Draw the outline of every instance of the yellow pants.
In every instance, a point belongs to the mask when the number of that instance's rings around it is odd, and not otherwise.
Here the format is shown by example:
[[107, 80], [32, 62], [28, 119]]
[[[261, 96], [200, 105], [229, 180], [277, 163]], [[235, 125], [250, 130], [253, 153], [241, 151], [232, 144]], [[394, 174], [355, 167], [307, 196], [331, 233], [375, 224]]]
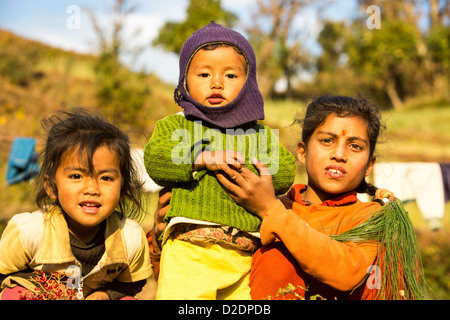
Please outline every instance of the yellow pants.
[[212, 242], [193, 243], [183, 240], [169, 238], [165, 244], [162, 251], [156, 299], [165, 300], [179, 300], [188, 299], [193, 300], [197, 299], [220, 300], [230, 299], [237, 300], [250, 300], [249, 276], [252, 256], [250, 252], [228, 248]]

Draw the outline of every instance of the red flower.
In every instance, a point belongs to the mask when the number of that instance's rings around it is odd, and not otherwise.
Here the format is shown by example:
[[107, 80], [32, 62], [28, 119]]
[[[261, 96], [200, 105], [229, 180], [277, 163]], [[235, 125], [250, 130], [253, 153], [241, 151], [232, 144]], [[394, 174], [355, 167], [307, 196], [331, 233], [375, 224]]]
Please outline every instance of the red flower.
[[213, 233], [213, 237], [217, 239], [222, 239], [224, 235], [224, 231], [222, 229], [218, 229], [214, 232]]

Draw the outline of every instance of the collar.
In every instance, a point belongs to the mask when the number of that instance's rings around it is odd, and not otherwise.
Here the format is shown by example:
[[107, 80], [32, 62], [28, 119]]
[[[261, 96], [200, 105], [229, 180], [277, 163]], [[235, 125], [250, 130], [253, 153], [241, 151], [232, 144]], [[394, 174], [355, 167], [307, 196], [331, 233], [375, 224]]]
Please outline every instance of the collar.
[[[338, 195], [337, 197], [327, 200], [320, 204], [320, 206], [328, 206], [330, 207], [341, 206], [354, 203], [357, 201], [357, 194], [354, 190], [346, 193]], [[292, 186], [292, 187], [289, 191], [286, 196], [290, 199], [304, 206], [312, 205], [311, 203], [302, 199], [302, 194], [307, 190], [307, 185], [301, 184], [297, 184]]]
[[[70, 239], [68, 225], [60, 208], [55, 206], [52, 210], [44, 212], [44, 222], [42, 242], [40, 248], [37, 253], [35, 258], [35, 262], [41, 264], [47, 264], [75, 262], [76, 259], [72, 252], [70, 245]], [[105, 238], [105, 252], [100, 260], [101, 264], [124, 263], [128, 265], [126, 250], [124, 246], [125, 241], [121, 229], [121, 218], [118, 213], [113, 213], [106, 219]]]

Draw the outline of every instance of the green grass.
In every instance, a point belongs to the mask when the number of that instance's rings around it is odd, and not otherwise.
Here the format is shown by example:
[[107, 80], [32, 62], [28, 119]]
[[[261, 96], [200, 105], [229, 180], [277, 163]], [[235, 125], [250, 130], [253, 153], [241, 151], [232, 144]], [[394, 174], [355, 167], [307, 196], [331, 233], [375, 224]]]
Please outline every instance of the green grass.
[[304, 102], [293, 100], [265, 100], [265, 119], [263, 122], [268, 125], [273, 127], [282, 128], [286, 127], [292, 124], [295, 118], [302, 115], [306, 109], [305, 110], [306, 105]]
[[93, 62], [93, 58], [77, 59], [69, 58], [71, 57], [58, 56], [51, 60], [42, 60], [36, 65], [36, 69], [41, 71], [45, 73], [52, 72], [56, 72], [60, 74], [69, 74], [74, 77], [95, 81], [95, 75], [92, 69]]
[[381, 139], [385, 142], [380, 144], [380, 154], [384, 161], [417, 161], [446, 162], [450, 162], [450, 125], [450, 106], [438, 108], [415, 109], [413, 108], [402, 111], [396, 111], [384, 112], [383, 115], [387, 128]]
[[[379, 161], [417, 161], [440, 162], [450, 162], [450, 102], [432, 101], [427, 103], [420, 104], [415, 102], [408, 105], [402, 110], [382, 111], [382, 120], [387, 129], [381, 134], [377, 148], [377, 154]], [[265, 105], [265, 113], [266, 117], [263, 123], [267, 125], [280, 130], [280, 140], [291, 150], [300, 139], [301, 130], [298, 125], [290, 126], [296, 117], [302, 117], [306, 109], [306, 104], [299, 101], [278, 101], [266, 100]]]

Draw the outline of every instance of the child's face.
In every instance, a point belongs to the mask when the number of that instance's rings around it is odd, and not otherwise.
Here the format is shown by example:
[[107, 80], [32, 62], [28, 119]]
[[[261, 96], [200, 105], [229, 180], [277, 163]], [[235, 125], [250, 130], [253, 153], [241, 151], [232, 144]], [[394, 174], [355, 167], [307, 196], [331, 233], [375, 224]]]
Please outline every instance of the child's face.
[[246, 79], [246, 67], [245, 58], [239, 54], [231, 47], [226, 46], [224, 47], [219, 47], [213, 50], [199, 50], [194, 56], [187, 71], [187, 84], [188, 90], [193, 99], [202, 104], [209, 107], [218, 107], [227, 105], [238, 95], [244, 84]]
[[329, 115], [324, 124], [317, 128], [312, 135], [306, 148], [301, 142], [297, 151], [297, 156], [300, 162], [305, 165], [308, 176], [308, 185], [316, 194], [323, 201], [331, 194], [335, 195], [353, 190], [359, 185], [363, 178], [371, 173], [374, 165], [374, 159], [370, 159], [369, 140], [366, 123], [361, 119], [354, 117], [347, 117], [343, 118], [333, 115]]
[[101, 146], [94, 152], [92, 161], [93, 163], [94, 172], [90, 174], [87, 167], [79, 161], [75, 152], [66, 152], [63, 156], [60, 164], [56, 172], [55, 178], [57, 189], [57, 195], [51, 190], [47, 189], [47, 194], [53, 199], [58, 199], [62, 208], [67, 215], [69, 229], [76, 235], [94, 232], [94, 236], [101, 222], [113, 213], [120, 199], [122, 182], [122, 175], [120, 169], [119, 158], [115, 152], [111, 152], [106, 146]]

